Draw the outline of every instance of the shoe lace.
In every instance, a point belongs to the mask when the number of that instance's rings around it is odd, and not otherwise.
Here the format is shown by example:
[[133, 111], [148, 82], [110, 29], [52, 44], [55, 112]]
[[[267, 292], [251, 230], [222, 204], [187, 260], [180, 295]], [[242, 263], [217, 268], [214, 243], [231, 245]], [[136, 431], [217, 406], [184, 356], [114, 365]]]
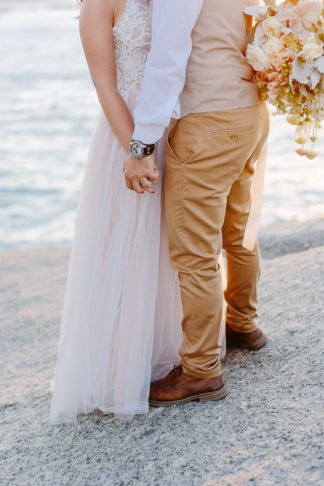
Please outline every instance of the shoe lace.
[[182, 366], [180, 365], [174, 365], [174, 367], [167, 376], [166, 378], [169, 382], [172, 385], [179, 384], [182, 370]]

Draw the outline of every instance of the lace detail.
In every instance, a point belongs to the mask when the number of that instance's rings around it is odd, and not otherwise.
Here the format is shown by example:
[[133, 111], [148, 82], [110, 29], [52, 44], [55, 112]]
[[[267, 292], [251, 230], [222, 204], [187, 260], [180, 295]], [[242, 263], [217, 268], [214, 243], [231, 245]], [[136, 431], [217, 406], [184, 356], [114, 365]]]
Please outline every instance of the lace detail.
[[151, 38], [150, 15], [150, 0], [127, 0], [123, 15], [114, 27], [114, 42], [118, 82], [118, 90], [126, 102], [127, 102], [130, 93], [138, 95], [141, 88], [147, 56], [150, 48]]

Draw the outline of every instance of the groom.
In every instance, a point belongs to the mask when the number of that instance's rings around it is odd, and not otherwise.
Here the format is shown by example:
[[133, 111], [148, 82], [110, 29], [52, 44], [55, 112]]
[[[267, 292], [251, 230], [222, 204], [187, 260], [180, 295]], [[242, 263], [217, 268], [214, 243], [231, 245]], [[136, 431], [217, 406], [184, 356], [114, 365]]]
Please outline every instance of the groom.
[[131, 154], [124, 165], [127, 186], [139, 192], [150, 191], [158, 176], [154, 158], [155, 145], [168, 125], [164, 174], [164, 192], [172, 266], [178, 271], [184, 316], [182, 321], [183, 341], [180, 351], [181, 365], [175, 368], [166, 377], [151, 385], [150, 405], [165, 406], [193, 400], [217, 400], [228, 394], [221, 375], [219, 339], [224, 295], [218, 258], [223, 247], [226, 253], [228, 280], [225, 295], [227, 303], [227, 344], [256, 350], [266, 343], [266, 336], [256, 322], [257, 312], [257, 286], [260, 270], [259, 248], [253, 228], [254, 195], [262, 190], [262, 182], [251, 194], [257, 165], [268, 135], [269, 127], [269, 115], [266, 106], [259, 99], [256, 86], [252, 80], [252, 72], [243, 55], [250, 26], [242, 11], [248, 5], [257, 4], [257, 0], [154, 0], [152, 24], [152, 47], [148, 58], [140, 100], [135, 113], [135, 129], [130, 147]]

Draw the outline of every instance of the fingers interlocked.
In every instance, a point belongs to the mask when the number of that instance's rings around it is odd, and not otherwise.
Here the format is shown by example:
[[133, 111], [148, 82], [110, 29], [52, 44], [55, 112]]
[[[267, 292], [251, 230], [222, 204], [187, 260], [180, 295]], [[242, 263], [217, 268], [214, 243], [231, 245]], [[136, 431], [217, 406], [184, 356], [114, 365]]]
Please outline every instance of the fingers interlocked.
[[128, 188], [137, 192], [138, 193], [143, 194], [145, 191], [154, 194], [155, 192], [152, 186], [154, 184], [158, 184], [159, 177], [159, 173], [157, 169], [155, 161], [155, 157], [152, 155], [140, 160], [133, 159], [130, 155], [126, 160], [124, 166], [124, 171], [126, 184]]
[[145, 190], [150, 187], [152, 186], [152, 184], [150, 180], [146, 177], [140, 180], [141, 187], [142, 186], [144, 189]]

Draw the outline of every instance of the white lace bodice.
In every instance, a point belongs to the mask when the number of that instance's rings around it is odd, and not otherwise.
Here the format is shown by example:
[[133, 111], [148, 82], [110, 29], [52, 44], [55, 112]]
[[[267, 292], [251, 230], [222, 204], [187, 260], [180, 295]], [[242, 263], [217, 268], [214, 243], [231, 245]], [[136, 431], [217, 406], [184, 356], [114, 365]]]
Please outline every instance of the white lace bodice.
[[150, 0], [126, 0], [126, 4], [124, 12], [122, 16], [114, 27], [114, 40], [119, 92], [126, 102], [127, 102], [130, 93], [138, 95], [141, 87], [147, 56], [150, 48], [151, 37], [150, 14]]

